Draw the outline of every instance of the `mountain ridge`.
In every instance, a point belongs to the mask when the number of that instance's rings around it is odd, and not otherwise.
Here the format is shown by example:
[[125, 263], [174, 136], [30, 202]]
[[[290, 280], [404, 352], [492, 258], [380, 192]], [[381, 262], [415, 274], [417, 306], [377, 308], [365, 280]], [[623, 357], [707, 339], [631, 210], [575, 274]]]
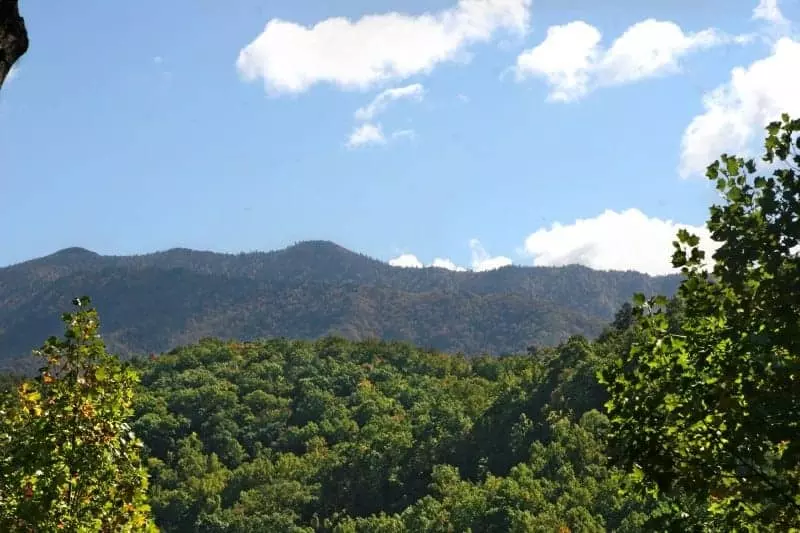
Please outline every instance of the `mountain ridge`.
[[439, 350], [471, 354], [520, 352], [532, 344], [554, 344], [574, 334], [596, 336], [617, 310], [634, 292], [672, 294], [679, 283], [679, 276], [652, 276], [636, 272], [597, 271], [578, 265], [560, 267], [510, 266], [488, 272], [456, 272], [437, 267], [401, 268], [349, 250], [330, 241], [304, 241], [275, 251], [232, 254], [177, 248], [137, 255], [101, 255], [81, 247], [65, 248], [47, 256], [0, 268], [0, 361], [21, 357], [60, 329], [58, 318], [74, 296], [90, 295], [101, 314], [104, 336], [111, 349], [124, 355], [162, 351], [209, 336], [248, 339], [269, 337], [312, 338], [334, 334], [356, 339], [377, 338], [408, 341]]
[[513, 264], [496, 269], [480, 272], [469, 269], [461, 271], [451, 270], [440, 266], [426, 265], [417, 268], [393, 266], [386, 262], [368, 255], [350, 250], [332, 241], [319, 239], [300, 241], [284, 247], [265, 251], [217, 252], [219, 251], [194, 249], [180, 246], [149, 252], [133, 254], [102, 254], [80, 246], [67, 247], [47, 255], [22, 261], [4, 266], [0, 266], [0, 271], [26, 265], [50, 261], [55, 258], [72, 257], [80, 256], [113, 260], [147, 259], [151, 258], [184, 255], [198, 255], [219, 256], [229, 258], [238, 258], [244, 256], [258, 256], [285, 255], [315, 249], [341, 253], [359, 257], [392, 269], [421, 270], [438, 270], [452, 272], [456, 274], [484, 273], [511, 268], [558, 269], [570, 268], [584, 269], [596, 272], [634, 273], [645, 277], [654, 278], [672, 277], [669, 275], [654, 275], [634, 270], [610, 270], [598, 269], [578, 264], [572, 264], [553, 266], [533, 266]]

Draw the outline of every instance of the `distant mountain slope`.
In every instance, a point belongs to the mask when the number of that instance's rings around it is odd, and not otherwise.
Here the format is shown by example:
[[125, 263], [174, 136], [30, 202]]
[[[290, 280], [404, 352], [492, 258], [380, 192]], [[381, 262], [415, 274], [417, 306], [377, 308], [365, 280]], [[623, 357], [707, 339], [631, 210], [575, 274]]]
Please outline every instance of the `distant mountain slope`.
[[269, 253], [225, 254], [178, 249], [138, 256], [102, 256], [81, 248], [64, 249], [52, 255], [0, 269], [0, 360], [23, 356], [49, 336], [60, 332], [59, 317], [74, 296], [90, 294], [101, 313], [104, 335], [111, 348], [124, 354], [161, 351], [208, 336], [247, 339], [266, 337], [316, 338], [333, 332], [356, 340], [371, 337], [406, 340], [440, 350], [495, 354], [521, 351], [531, 344], [553, 344], [572, 334], [596, 335], [617, 309], [635, 292], [673, 294], [679, 277], [653, 277], [633, 272], [601, 272], [582, 267], [511, 267], [489, 272], [453, 272], [438, 268], [400, 269], [324, 241], [312, 241]]

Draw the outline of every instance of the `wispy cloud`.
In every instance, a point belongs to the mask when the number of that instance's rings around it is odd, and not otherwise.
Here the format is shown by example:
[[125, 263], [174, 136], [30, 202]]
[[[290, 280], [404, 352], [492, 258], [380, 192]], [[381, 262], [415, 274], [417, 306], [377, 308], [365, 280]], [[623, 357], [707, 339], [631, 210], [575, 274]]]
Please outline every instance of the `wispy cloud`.
[[393, 131], [391, 135], [392, 139], [408, 139], [412, 140], [416, 138], [416, 132], [411, 129], [405, 129]]
[[482, 245], [478, 239], [471, 239], [469, 243], [472, 257], [472, 269], [478, 272], [494, 270], [508, 266], [512, 264], [512, 260], [504, 256], [491, 256]]
[[402, 99], [408, 99], [414, 101], [421, 101], [424, 96], [424, 86], [418, 83], [410, 85], [387, 89], [381, 92], [366, 106], [358, 109], [355, 113], [356, 120], [363, 121], [367, 121], [371, 120], [377, 115], [385, 111], [389, 104], [394, 101]]
[[355, 148], [372, 144], [385, 144], [386, 140], [382, 131], [381, 126], [370, 123], [365, 123], [355, 128], [350, 135], [346, 144], [348, 148]]
[[778, 0], [760, 0], [758, 5], [753, 9], [752, 18], [755, 20], [762, 20], [774, 25], [781, 26], [785, 26], [789, 24], [789, 20], [784, 16], [778, 4]]
[[[347, 146], [351, 148], [368, 144], [385, 144], [388, 140], [381, 130], [381, 126], [371, 122], [377, 116], [385, 111], [391, 102], [403, 99], [421, 101], [425, 92], [424, 87], [418, 83], [410, 85], [387, 89], [377, 94], [369, 104], [357, 110], [354, 115], [356, 120], [363, 122], [360, 126], [356, 126], [348, 139]], [[415, 139], [415, 132], [411, 129], [394, 130], [388, 137], [392, 140], [404, 138]]]

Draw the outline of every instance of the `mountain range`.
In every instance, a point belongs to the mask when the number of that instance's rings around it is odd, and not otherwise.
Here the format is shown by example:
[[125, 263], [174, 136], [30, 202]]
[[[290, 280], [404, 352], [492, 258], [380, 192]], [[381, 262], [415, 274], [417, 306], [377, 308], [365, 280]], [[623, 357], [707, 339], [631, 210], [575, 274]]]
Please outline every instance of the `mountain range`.
[[552, 345], [574, 334], [596, 336], [634, 292], [673, 295], [680, 280], [679, 276], [652, 277], [641, 273], [597, 271], [581, 266], [547, 267], [512, 266], [486, 272], [456, 272], [439, 268], [398, 268], [326, 241], [306, 241], [278, 251], [226, 254], [178, 248], [144, 255], [103, 256], [82, 248], [67, 248], [54, 254], [0, 269], [0, 363], [25, 357], [48, 336], [61, 333], [60, 314], [70, 308], [71, 298], [89, 294], [101, 315], [103, 336], [110, 349], [122, 355], [160, 352], [207, 337], [250, 339], [270, 337], [313, 338], [334, 334], [355, 340], [373, 338], [410, 341], [421, 346], [450, 352], [500, 354], [521, 352], [531, 345]]

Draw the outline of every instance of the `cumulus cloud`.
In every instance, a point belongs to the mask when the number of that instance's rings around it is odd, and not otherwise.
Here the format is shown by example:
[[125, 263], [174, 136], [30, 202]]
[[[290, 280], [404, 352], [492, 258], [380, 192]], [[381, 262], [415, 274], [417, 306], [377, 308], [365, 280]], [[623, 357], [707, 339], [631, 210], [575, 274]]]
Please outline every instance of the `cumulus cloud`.
[[494, 270], [508, 266], [512, 264], [512, 260], [504, 256], [491, 256], [477, 239], [471, 239], [469, 245], [471, 250], [472, 260], [472, 270], [478, 272]]
[[537, 46], [518, 55], [516, 68], [517, 76], [519, 80], [534, 76], [544, 77], [551, 86], [550, 100], [567, 101], [579, 98], [588, 92], [591, 71], [598, 60], [600, 54], [599, 43], [602, 35], [596, 28], [582, 21], [575, 21], [565, 25], [548, 27], [545, 40]]
[[465, 268], [457, 265], [449, 259], [435, 258], [431, 265], [432, 267], [441, 268], [453, 271], [462, 272], [468, 270]]
[[355, 148], [372, 144], [385, 144], [386, 140], [380, 126], [370, 123], [366, 123], [355, 128], [349, 137], [346, 144], [348, 148]]
[[[488, 271], [498, 269], [512, 264], [512, 259], [502, 256], [491, 256], [477, 239], [472, 239], [469, 243], [472, 258], [471, 265], [471, 270], [478, 272]], [[413, 268], [424, 268], [423, 262], [414, 255], [409, 253], [408, 252], [389, 260], [389, 264], [396, 267]], [[467, 269], [456, 264], [452, 260], [444, 258], [435, 258], [429, 266], [460, 272], [468, 271]]]
[[367, 121], [371, 120], [378, 114], [383, 112], [391, 102], [401, 99], [409, 99], [415, 101], [421, 101], [424, 95], [424, 86], [418, 83], [410, 85], [388, 89], [381, 92], [366, 106], [358, 109], [355, 114], [356, 119], [362, 121]]
[[763, 134], [763, 129], [770, 121], [777, 120], [783, 112], [795, 116], [800, 115], [800, 71], [797, 67], [800, 63], [800, 42], [784, 37], [777, 41], [768, 57], [756, 61], [747, 67], [737, 67], [732, 70], [729, 81], [706, 94], [703, 99], [704, 112], [693, 118], [683, 135], [681, 148], [680, 173], [683, 177], [703, 175], [706, 167], [724, 153], [749, 153]]
[[527, 237], [524, 246], [525, 253], [533, 257], [533, 264], [537, 266], [558, 266], [577, 264], [600, 270], [633, 270], [654, 275], [676, 273], [670, 262], [674, 249], [672, 244], [679, 229], [686, 229], [701, 238], [701, 247], [709, 257], [717, 246], [704, 226], [692, 226], [649, 217], [636, 208], [618, 212], [607, 210], [595, 218], [581, 219], [566, 225], [555, 223], [549, 228], [542, 228]]
[[415, 255], [411, 254], [403, 254], [395, 258], [389, 260], [390, 266], [405, 268], [423, 268], [423, 264]]
[[361, 90], [393, 80], [405, 79], [411, 76], [429, 72], [440, 63], [463, 58], [466, 48], [473, 43], [488, 42], [500, 30], [523, 33], [529, 25], [531, 0], [459, 0], [455, 7], [435, 13], [412, 15], [395, 12], [365, 16], [355, 21], [340, 17], [326, 19], [310, 27], [279, 19], [270, 20], [260, 35], [241, 50], [237, 60], [237, 68], [246, 81], [262, 78], [268, 91], [274, 93], [300, 93], [319, 83], [331, 83], [343, 89]]
[[647, 19], [631, 26], [606, 49], [601, 44], [602, 34], [597, 28], [583, 21], [576, 21], [548, 28], [545, 39], [535, 47], [524, 51], [518, 56], [515, 69], [518, 81], [533, 77], [543, 78], [550, 87], [549, 100], [565, 102], [577, 100], [599, 87], [631, 83], [647, 78], [674, 73], [680, 71], [680, 60], [691, 52], [732, 42], [746, 42], [746, 37], [730, 37], [714, 29], [708, 29], [693, 33], [686, 33], [674, 22]]
[[[391, 266], [403, 268], [423, 268], [424, 265], [414, 254], [406, 253], [389, 260]], [[428, 266], [437, 268], [441, 268], [453, 271], [462, 272], [466, 271], [466, 269], [457, 265], [449, 259], [441, 258], [435, 258], [433, 262]]]
[[[531, 258], [533, 266], [561, 266], [577, 264], [598, 270], [636, 271], [654, 275], [674, 274], [679, 271], [672, 267], [671, 260], [678, 231], [684, 229], [700, 237], [700, 248], [706, 252], [708, 259], [717, 249], [719, 244], [711, 239], [709, 232], [705, 226], [696, 226], [648, 216], [638, 209], [633, 208], [622, 211], [607, 210], [593, 218], [578, 219], [569, 224], [555, 223], [549, 227], [539, 229], [526, 238], [521, 253]], [[469, 241], [471, 253], [471, 271], [482, 272], [499, 269], [514, 264], [509, 257], [490, 255], [477, 238]], [[388, 261], [391, 266], [410, 268], [422, 268], [426, 266], [416, 255], [405, 253]], [[449, 259], [437, 258], [428, 266], [462, 272], [467, 270]]]

